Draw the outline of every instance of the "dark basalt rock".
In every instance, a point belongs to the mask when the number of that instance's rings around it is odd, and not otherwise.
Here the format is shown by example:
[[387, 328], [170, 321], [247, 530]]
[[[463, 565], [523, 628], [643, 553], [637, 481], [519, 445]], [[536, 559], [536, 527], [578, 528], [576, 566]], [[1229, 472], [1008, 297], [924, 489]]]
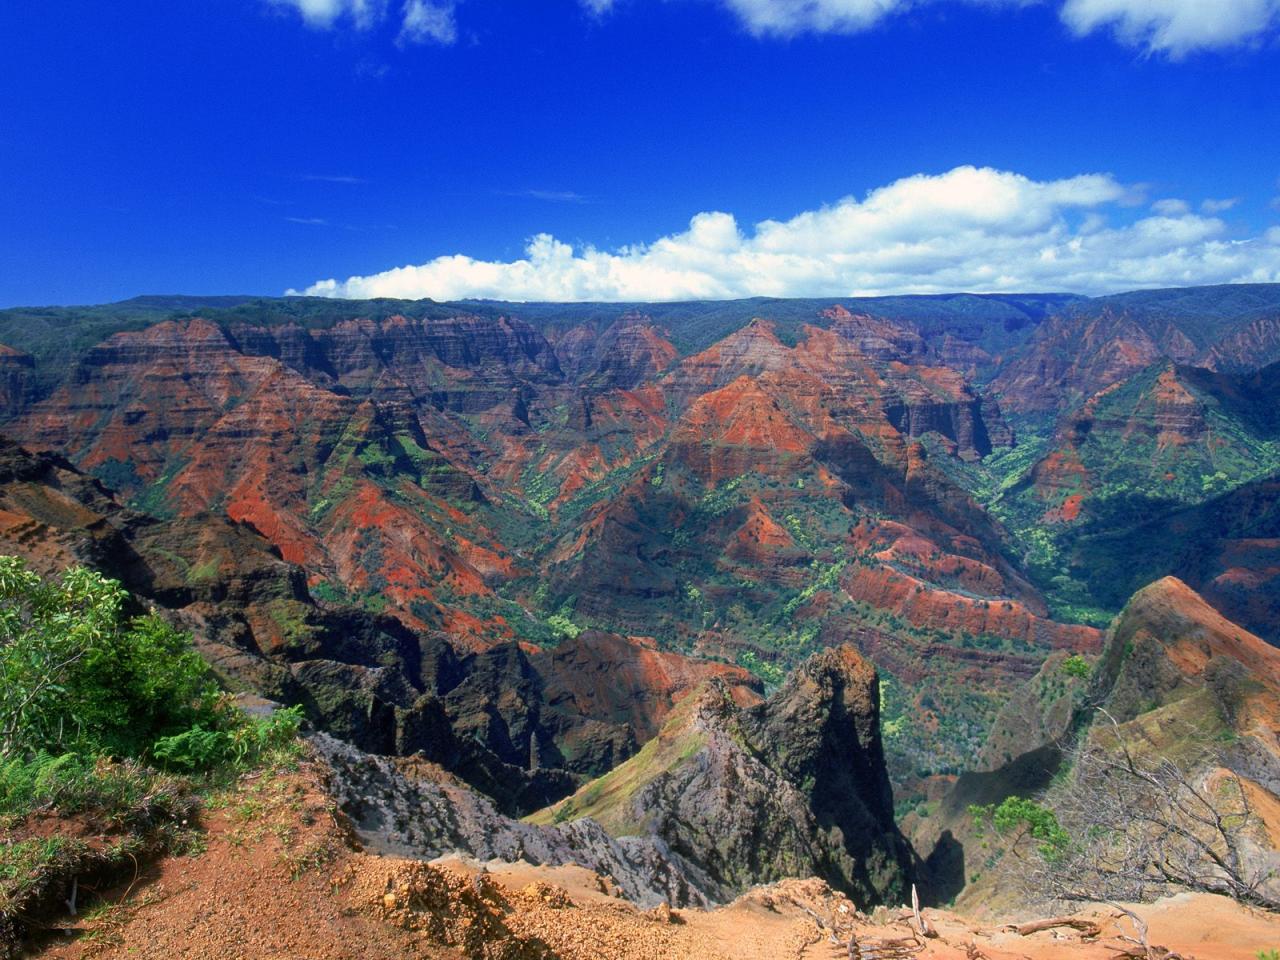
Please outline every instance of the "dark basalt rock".
[[656, 838], [612, 837], [591, 820], [542, 827], [504, 817], [489, 801], [440, 770], [415, 762], [397, 764], [389, 758], [369, 755], [322, 733], [310, 738], [315, 749], [332, 771], [330, 788], [365, 846], [381, 854], [428, 859], [458, 853], [482, 860], [499, 859], [550, 865], [577, 864], [609, 878], [626, 897], [644, 908], [661, 904], [701, 907], [714, 903], [713, 886], [703, 874]]
[[[771, 699], [746, 709], [737, 707], [721, 683], [713, 683], [690, 704], [681, 706], [651, 745], [603, 780], [587, 786], [550, 812], [556, 821], [576, 814], [597, 819], [615, 835], [653, 836], [705, 873], [719, 899], [731, 898], [755, 884], [797, 876], [819, 876], [863, 905], [904, 901], [915, 869], [912, 850], [893, 821], [892, 799], [879, 732], [878, 682], [875, 670], [850, 646], [815, 654]], [[630, 784], [631, 794], [616, 799]]]

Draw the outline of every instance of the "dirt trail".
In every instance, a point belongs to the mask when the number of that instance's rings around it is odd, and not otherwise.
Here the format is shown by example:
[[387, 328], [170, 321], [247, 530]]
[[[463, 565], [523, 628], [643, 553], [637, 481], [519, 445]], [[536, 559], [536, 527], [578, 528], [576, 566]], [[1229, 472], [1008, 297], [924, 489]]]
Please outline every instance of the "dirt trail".
[[[212, 960], [355, 960], [359, 958], [479, 958], [483, 960], [669, 960], [847, 960], [851, 936], [865, 947], [896, 941], [911, 946], [899, 956], [938, 960], [1112, 960], [1131, 947], [1132, 928], [1113, 908], [1095, 907], [1079, 914], [1100, 924], [1101, 936], [1089, 941], [1068, 927], [1023, 936], [998, 924], [980, 924], [942, 911], [924, 911], [938, 937], [915, 941], [908, 911], [878, 910], [873, 921], [817, 879], [791, 880], [755, 890], [717, 911], [640, 910], [618, 896], [607, 881], [582, 868], [445, 860], [434, 864], [369, 855], [356, 849], [321, 785], [321, 770], [306, 767], [300, 774], [247, 781], [207, 818], [207, 848], [198, 855], [168, 858], [105, 896], [114, 906], [58, 922], [72, 927], [72, 935], [50, 932], [41, 955], [58, 960], [89, 957]], [[1254, 913], [1222, 898], [1186, 895], [1138, 908], [1150, 926], [1150, 941], [1197, 960], [1255, 960], [1260, 950], [1280, 949], [1280, 918]]]

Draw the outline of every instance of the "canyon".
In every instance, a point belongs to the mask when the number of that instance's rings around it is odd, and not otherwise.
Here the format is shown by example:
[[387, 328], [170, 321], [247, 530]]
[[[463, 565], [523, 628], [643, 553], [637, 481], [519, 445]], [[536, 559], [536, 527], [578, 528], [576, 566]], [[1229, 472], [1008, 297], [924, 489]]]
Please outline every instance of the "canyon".
[[1222, 769], [1275, 797], [1280, 519], [1280, 288], [1247, 284], [1104, 297], [969, 296], [617, 305], [159, 298], [103, 307], [0, 311], [0, 549], [50, 577], [77, 563], [101, 570], [185, 632], [223, 685], [255, 705], [301, 705], [323, 790], [367, 852], [419, 862], [450, 854], [544, 870], [589, 869], [638, 905], [702, 909], [808, 876], [862, 911], [921, 895], [976, 911], [1005, 905], [972, 808], [1049, 789], [1071, 751], [1099, 745], [1089, 710], [1105, 709], [1130, 736], [1173, 745], [1172, 720], [1196, 718], [1234, 746]]

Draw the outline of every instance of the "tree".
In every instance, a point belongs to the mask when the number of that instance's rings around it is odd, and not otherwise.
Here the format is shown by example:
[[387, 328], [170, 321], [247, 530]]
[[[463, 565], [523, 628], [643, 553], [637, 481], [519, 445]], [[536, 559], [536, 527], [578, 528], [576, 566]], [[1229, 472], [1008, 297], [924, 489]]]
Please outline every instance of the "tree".
[[1241, 776], [1222, 769], [1209, 749], [1180, 762], [1165, 755], [1145, 756], [1132, 749], [1119, 724], [1102, 710], [1112, 726], [1080, 747], [1071, 776], [1045, 798], [1068, 842], [1038, 849], [1033, 856], [1019, 858], [1027, 888], [1060, 901], [1145, 901], [1181, 889], [1227, 895], [1239, 901], [1270, 910], [1280, 910], [1280, 897], [1271, 881], [1275, 878], [1274, 858], [1254, 839], [1260, 826]]

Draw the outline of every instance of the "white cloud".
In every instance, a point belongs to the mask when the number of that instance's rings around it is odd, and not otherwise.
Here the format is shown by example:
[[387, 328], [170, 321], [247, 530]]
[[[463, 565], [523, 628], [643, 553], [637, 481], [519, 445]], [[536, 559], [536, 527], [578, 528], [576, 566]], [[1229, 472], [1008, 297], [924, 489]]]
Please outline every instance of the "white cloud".
[[343, 20], [348, 20], [359, 29], [366, 29], [381, 19], [385, 13], [385, 0], [268, 0], [275, 6], [295, 9], [306, 23], [314, 27], [328, 28]]
[[829, 32], [848, 33], [867, 29], [889, 14], [908, 7], [908, 3], [903, 0], [721, 0], [724, 4], [738, 16], [749, 30], [758, 34], [792, 35], [803, 32]]
[[1161, 199], [1152, 204], [1152, 208], [1153, 212], [1165, 216], [1180, 216], [1189, 212], [1190, 208], [1188, 204], [1184, 201], [1179, 199]]
[[[1221, 49], [1257, 40], [1272, 32], [1280, 19], [1280, 0], [715, 0], [738, 18], [745, 28], [756, 35], [789, 37], [804, 33], [855, 33], [871, 28], [892, 15], [927, 6], [962, 3], [990, 7], [1026, 7], [1048, 2], [1058, 6], [1062, 21], [1078, 36], [1109, 29], [1121, 42], [1177, 58], [1200, 49]], [[580, 0], [583, 6], [598, 16], [614, 8], [616, 0]]]
[[448, 45], [454, 43], [457, 38], [457, 29], [452, 2], [439, 3], [428, 0], [406, 0], [404, 7], [400, 41], [412, 43], [435, 42]]
[[[387, 20], [389, 15], [388, 0], [266, 0], [271, 6], [295, 10], [309, 26], [326, 29], [348, 24], [359, 30], [367, 30]], [[443, 44], [453, 44], [458, 37], [452, 0], [405, 0], [400, 10], [400, 22], [399, 41], [405, 43], [437, 42]]]
[[1178, 57], [1195, 50], [1231, 47], [1257, 39], [1273, 29], [1280, 18], [1280, 0], [1065, 0], [1061, 13], [1063, 21], [1079, 35], [1109, 27], [1122, 42]]
[[1234, 208], [1239, 202], [1239, 198], [1226, 198], [1222, 199], [1206, 199], [1200, 204], [1200, 208], [1203, 213], [1211, 215], [1222, 213]]
[[1280, 227], [1250, 240], [1231, 240], [1221, 219], [1173, 209], [1132, 220], [1123, 207], [1130, 190], [1107, 175], [1093, 174], [1040, 182], [1015, 173], [965, 166], [940, 175], [916, 175], [783, 221], [767, 220], [746, 231], [729, 212], [703, 212], [693, 217], [686, 231], [610, 252], [588, 246], [578, 249], [545, 233], [530, 239], [523, 259], [490, 262], [458, 254], [371, 275], [320, 281], [300, 292], [317, 296], [457, 299], [479, 297], [518, 300], [669, 300], [757, 296], [847, 296], [852, 294], [1055, 290], [1100, 293], [1140, 287], [1242, 281], [1280, 282]]

